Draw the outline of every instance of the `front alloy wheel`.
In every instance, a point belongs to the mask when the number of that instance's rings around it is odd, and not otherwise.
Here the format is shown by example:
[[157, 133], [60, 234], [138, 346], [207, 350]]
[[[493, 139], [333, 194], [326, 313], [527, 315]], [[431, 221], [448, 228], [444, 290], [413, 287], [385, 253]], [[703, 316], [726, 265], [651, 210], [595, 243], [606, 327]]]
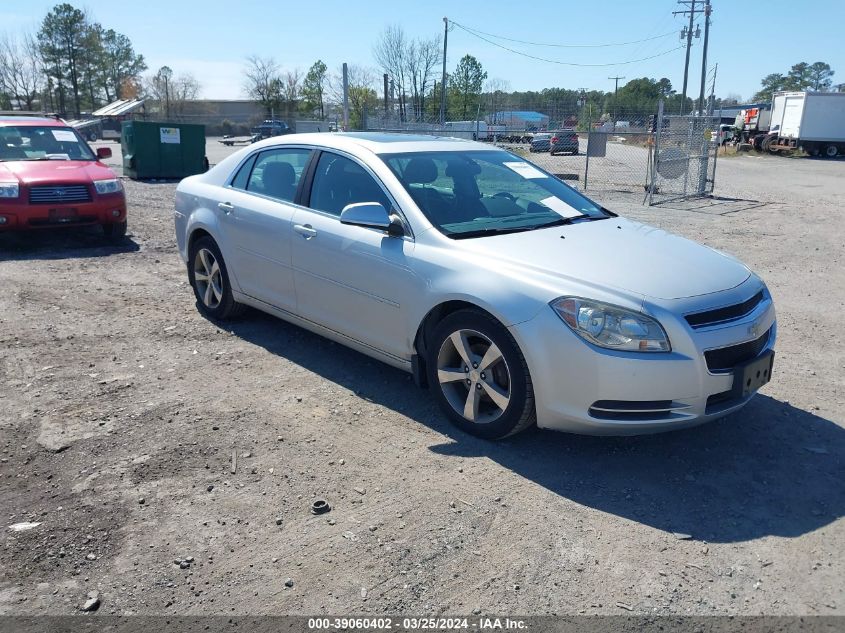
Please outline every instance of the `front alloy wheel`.
[[188, 272], [189, 280], [197, 300], [197, 306], [201, 313], [212, 319], [224, 320], [238, 316], [243, 312], [246, 306], [235, 301], [231, 289], [227, 268], [216, 242], [209, 236], [202, 236], [191, 245], [188, 260]]
[[507, 408], [511, 397], [511, 380], [509, 368], [499, 348], [486, 336], [474, 330], [458, 330], [444, 340], [438, 355], [437, 368], [438, 381], [446, 399], [455, 411], [469, 421], [478, 424], [490, 423], [499, 418]]
[[517, 433], [534, 423], [535, 415], [533, 390], [526, 362], [516, 342], [506, 328], [489, 314], [476, 309], [466, 309], [450, 314], [438, 323], [426, 344], [428, 380], [442, 409], [455, 425], [468, 433], [489, 439], [496, 439]]

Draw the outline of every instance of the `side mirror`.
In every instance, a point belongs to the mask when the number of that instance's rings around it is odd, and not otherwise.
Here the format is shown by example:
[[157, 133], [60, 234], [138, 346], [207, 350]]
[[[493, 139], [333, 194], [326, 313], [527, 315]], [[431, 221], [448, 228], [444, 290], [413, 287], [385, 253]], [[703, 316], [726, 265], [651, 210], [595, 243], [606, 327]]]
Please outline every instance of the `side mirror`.
[[401, 222], [397, 216], [391, 216], [382, 204], [375, 202], [352, 203], [344, 207], [340, 216], [341, 223], [386, 231], [392, 236], [403, 236], [404, 232]]
[[100, 159], [112, 158], [112, 150], [107, 147], [99, 147], [96, 152], [97, 158]]

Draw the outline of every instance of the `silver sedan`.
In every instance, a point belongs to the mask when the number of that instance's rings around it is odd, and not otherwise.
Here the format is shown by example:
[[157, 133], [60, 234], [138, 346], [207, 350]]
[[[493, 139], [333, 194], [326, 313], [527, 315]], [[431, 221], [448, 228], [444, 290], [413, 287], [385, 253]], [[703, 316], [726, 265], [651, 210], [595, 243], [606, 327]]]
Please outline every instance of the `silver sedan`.
[[412, 374], [419, 385], [429, 387], [445, 413], [460, 428], [485, 438], [501, 438], [531, 426], [591, 434], [629, 434], [669, 430], [724, 416], [742, 407], [771, 378], [776, 334], [775, 313], [770, 294], [761, 279], [732, 257], [666, 232], [619, 217], [515, 154], [474, 142], [423, 136], [349, 133], [293, 135], [257, 143], [230, 156], [207, 173], [182, 180], [176, 194], [175, 221], [178, 246], [201, 312], [213, 320], [234, 318], [248, 305], [309, 329]]

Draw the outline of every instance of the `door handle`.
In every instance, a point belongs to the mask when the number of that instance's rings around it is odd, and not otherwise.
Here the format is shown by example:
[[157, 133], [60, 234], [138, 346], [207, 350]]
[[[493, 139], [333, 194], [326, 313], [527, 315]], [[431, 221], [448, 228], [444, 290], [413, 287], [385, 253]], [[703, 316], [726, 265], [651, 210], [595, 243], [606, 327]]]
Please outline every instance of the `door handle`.
[[226, 202], [221, 202], [219, 203], [218, 204], [218, 208], [228, 215], [229, 214], [234, 210], [234, 206], [230, 203]]
[[306, 239], [311, 239], [317, 235], [317, 231], [312, 227], [308, 224], [304, 225], [295, 224], [293, 227], [295, 231], [301, 235]]

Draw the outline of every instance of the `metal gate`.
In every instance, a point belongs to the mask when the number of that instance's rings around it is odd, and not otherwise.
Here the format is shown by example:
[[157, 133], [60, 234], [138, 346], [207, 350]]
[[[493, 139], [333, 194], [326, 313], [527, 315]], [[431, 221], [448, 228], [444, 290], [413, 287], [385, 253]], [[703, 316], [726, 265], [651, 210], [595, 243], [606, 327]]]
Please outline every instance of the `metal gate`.
[[646, 196], [649, 205], [712, 195], [714, 189], [716, 161], [718, 153], [718, 134], [720, 118], [712, 116], [664, 116], [662, 101], [659, 106], [653, 151], [651, 155], [650, 180]]

